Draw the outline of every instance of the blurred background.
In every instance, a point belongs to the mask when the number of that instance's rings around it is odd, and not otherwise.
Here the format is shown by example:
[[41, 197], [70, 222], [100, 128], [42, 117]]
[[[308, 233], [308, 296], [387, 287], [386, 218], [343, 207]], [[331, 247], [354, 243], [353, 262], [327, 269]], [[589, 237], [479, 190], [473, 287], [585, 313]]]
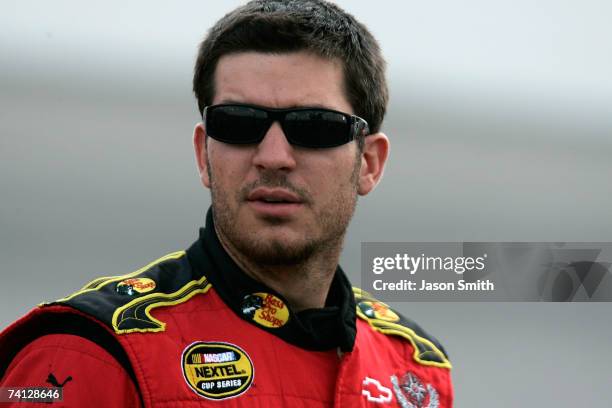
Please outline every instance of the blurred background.
[[[433, 1], [337, 1], [366, 25], [377, 36], [388, 62], [391, 101], [384, 128], [393, 145], [384, 180], [374, 193], [360, 200], [341, 262], [356, 285], [360, 279], [360, 244], [364, 241], [612, 241], [612, 94], [611, 3], [597, 0]], [[111, 2], [1, 0], [0, 25], [0, 328], [5, 326], [41, 301], [51, 301], [75, 290], [96, 276], [126, 274], [168, 252], [186, 248], [195, 238], [209, 203], [209, 194], [199, 184], [191, 144], [192, 128], [199, 118], [190, 86], [196, 47], [209, 27], [241, 1]], [[611, 328], [609, 303], [411, 303], [407, 301], [393, 304], [440, 339], [452, 358], [457, 407], [565, 407], [610, 405]]]

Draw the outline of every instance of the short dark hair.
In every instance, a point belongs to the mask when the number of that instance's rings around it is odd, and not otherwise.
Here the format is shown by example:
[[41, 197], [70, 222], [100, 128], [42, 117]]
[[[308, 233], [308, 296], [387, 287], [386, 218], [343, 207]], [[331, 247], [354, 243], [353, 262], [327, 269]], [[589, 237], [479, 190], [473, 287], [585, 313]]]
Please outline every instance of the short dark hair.
[[371, 134], [379, 131], [386, 111], [388, 96], [385, 74], [385, 63], [376, 40], [366, 27], [336, 5], [323, 0], [253, 0], [227, 14], [212, 27], [200, 46], [193, 79], [193, 89], [197, 99], [200, 113], [214, 100], [214, 74], [219, 59], [225, 55], [248, 51], [271, 53], [284, 53], [300, 51], [309, 51], [324, 58], [337, 59], [343, 64], [344, 80], [343, 88], [355, 114], [363, 118], [368, 122]]

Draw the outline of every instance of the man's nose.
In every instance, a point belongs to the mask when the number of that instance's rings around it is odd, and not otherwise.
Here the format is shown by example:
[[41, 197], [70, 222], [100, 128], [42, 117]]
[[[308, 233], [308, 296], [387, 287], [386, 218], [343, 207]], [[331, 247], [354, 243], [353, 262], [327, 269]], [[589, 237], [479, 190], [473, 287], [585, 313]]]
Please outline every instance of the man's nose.
[[290, 170], [294, 169], [296, 164], [294, 154], [294, 148], [288, 141], [281, 127], [279, 122], [274, 122], [268, 130], [262, 141], [257, 145], [255, 154], [253, 158], [254, 165], [263, 169], [286, 170]]

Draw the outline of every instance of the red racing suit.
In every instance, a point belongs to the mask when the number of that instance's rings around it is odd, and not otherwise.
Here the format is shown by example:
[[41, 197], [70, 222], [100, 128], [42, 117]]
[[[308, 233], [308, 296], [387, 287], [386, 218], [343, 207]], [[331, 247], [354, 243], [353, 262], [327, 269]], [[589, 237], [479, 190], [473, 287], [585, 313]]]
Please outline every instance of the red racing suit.
[[[31, 386], [62, 387], [63, 399], [50, 405], [58, 407], [359, 407], [452, 408], [453, 394], [450, 377], [450, 364], [442, 347], [415, 324], [359, 289], [352, 288], [342, 270], [338, 266], [324, 308], [293, 312], [281, 295], [245, 275], [224, 250], [217, 238], [210, 213], [198, 240], [188, 250], [170, 254], [129, 275], [96, 279], [69, 297], [37, 308], [11, 326], [0, 335], [0, 385], [4, 387]], [[34, 403], [16, 402], [15, 407], [42, 406]]]

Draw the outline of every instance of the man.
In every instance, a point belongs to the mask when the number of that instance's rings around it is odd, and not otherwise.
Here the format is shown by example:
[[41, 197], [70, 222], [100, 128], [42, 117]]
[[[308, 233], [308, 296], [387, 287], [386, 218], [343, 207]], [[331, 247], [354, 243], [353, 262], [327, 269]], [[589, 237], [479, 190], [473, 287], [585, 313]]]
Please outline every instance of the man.
[[7, 329], [0, 338], [2, 386], [60, 386], [65, 406], [144, 406], [149, 407], [242, 406], [352, 407], [359, 406], [452, 407], [450, 364], [440, 345], [413, 323], [358, 289], [353, 289], [338, 264], [344, 236], [359, 196], [371, 192], [382, 176], [389, 149], [388, 137], [379, 132], [387, 101], [384, 64], [377, 43], [365, 27], [335, 5], [319, 0], [255, 0], [225, 16], [213, 27], [201, 45], [195, 69], [194, 89], [204, 121], [195, 126], [194, 147], [202, 184], [211, 190], [212, 206], [198, 240], [187, 250], [170, 254], [129, 275], [94, 280], [77, 293], [37, 309]]

